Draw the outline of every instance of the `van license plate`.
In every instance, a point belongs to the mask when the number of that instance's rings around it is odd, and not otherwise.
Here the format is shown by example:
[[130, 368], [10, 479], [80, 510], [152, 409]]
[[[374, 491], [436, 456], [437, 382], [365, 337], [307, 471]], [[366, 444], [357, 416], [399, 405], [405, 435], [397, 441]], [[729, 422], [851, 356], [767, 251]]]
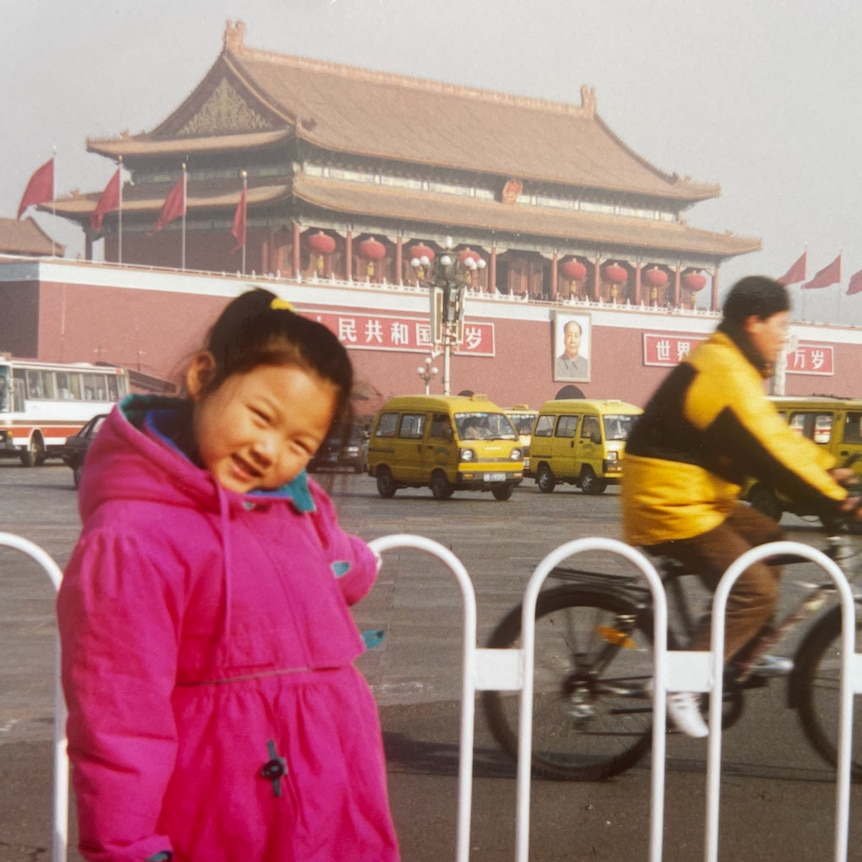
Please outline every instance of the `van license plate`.
[[498, 482], [505, 481], [506, 477], [506, 473], [490, 473], [484, 475], [484, 480], [487, 482]]

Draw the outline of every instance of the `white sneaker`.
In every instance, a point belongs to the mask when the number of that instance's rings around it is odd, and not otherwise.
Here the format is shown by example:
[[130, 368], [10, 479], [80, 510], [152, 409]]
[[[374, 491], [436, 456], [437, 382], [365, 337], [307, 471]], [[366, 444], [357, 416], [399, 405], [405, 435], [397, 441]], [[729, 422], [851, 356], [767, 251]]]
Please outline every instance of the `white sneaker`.
[[695, 738], [702, 738], [708, 736], [709, 728], [705, 722], [699, 706], [699, 696], [692, 692], [668, 692], [666, 697], [667, 711], [674, 725], [687, 736]]
[[770, 655], [762, 655], [751, 664], [747, 669], [749, 675], [754, 675], [765, 678], [785, 677], [791, 674], [794, 668], [793, 660], [787, 657]]

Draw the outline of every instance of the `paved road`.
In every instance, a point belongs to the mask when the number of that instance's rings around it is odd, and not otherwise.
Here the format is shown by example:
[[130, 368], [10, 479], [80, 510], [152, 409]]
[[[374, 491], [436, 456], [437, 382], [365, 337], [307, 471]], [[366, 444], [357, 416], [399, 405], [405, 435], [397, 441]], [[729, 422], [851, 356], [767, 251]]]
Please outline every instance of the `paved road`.
[[[388, 552], [379, 584], [356, 611], [360, 627], [386, 629], [384, 644], [363, 657], [362, 665], [380, 701], [388, 757], [392, 801], [406, 862], [454, 858], [461, 597], [453, 577], [436, 561], [415, 551]], [[480, 642], [507, 608], [518, 601], [531, 571], [542, 557], [567, 540], [585, 535], [620, 536], [614, 491], [593, 499], [567, 487], [543, 496], [530, 484], [503, 503], [488, 495], [459, 495], [440, 503], [423, 490], [401, 491], [390, 501], [378, 498], [371, 478], [339, 474], [326, 477], [346, 527], [368, 538], [403, 532], [434, 538], [453, 550], [471, 572], [478, 600]], [[13, 551], [0, 550], [0, 751], [0, 862], [50, 859], [50, 740], [52, 731], [53, 591], [42, 571]], [[830, 860], [834, 790], [832, 775], [807, 747], [792, 712], [784, 709], [780, 684], [749, 698], [746, 715], [724, 738], [721, 858], [742, 862]], [[534, 861], [648, 859], [649, 763], [616, 779], [595, 785], [534, 781], [531, 857]], [[0, 462], [0, 530], [30, 537], [64, 565], [79, 529], [70, 470], [58, 465], [28, 470], [13, 462]], [[674, 735], [668, 738], [665, 859], [676, 862], [702, 859], [706, 744]], [[514, 859], [514, 766], [498, 752], [480, 721], [477, 726], [472, 860]], [[862, 860], [861, 788], [855, 788], [850, 860]], [[788, 518], [793, 537], [816, 541], [816, 530]]]

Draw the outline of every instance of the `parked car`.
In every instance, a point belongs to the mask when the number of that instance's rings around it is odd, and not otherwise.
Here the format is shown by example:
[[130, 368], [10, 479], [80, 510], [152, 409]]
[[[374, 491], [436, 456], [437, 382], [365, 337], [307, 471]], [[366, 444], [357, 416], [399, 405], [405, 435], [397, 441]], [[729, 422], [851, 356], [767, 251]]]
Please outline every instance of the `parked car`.
[[541, 492], [550, 493], [556, 485], [563, 482], [579, 486], [584, 494], [602, 494], [609, 484], [620, 484], [625, 443], [631, 429], [642, 411], [640, 407], [614, 399], [601, 400], [579, 399], [559, 399], [545, 402], [540, 409], [533, 430], [531, 441], [529, 475], [534, 477]]
[[391, 498], [399, 488], [429, 487], [436, 500], [448, 500], [455, 491], [490, 491], [497, 500], [504, 501], [511, 497], [514, 489], [523, 479], [524, 459], [518, 434], [503, 410], [479, 393], [469, 396], [424, 395], [398, 396], [389, 399], [375, 418], [372, 428], [369, 455], [369, 473], [376, 478], [378, 493], [385, 498]]
[[363, 473], [367, 471], [368, 459], [368, 437], [357, 424], [347, 427], [337, 426], [333, 429], [312, 458], [307, 467], [308, 472], [313, 472], [324, 469], [349, 469], [356, 473]]
[[79, 486], [86, 455], [91, 444], [108, 414], [98, 414], [85, 424], [78, 433], [67, 438], [60, 454], [65, 464], [73, 469], [73, 477], [75, 488]]

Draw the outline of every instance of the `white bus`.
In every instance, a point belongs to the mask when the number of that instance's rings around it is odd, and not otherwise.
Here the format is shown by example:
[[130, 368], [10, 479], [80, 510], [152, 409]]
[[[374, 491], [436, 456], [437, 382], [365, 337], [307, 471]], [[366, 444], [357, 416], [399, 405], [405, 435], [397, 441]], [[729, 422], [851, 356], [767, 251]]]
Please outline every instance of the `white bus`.
[[25, 466], [41, 466], [48, 457], [59, 456], [67, 437], [77, 433], [94, 415], [107, 412], [129, 392], [129, 377], [126, 369], [82, 363], [60, 364], [14, 359], [3, 353], [0, 357], [0, 457], [19, 457]]

